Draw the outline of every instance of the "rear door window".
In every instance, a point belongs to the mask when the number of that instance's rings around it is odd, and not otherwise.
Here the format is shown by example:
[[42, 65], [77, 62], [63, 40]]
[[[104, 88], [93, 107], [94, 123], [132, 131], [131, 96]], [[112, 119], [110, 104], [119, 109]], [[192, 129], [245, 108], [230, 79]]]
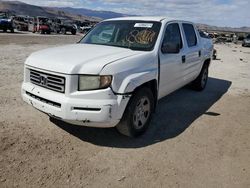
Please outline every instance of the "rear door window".
[[196, 34], [194, 28], [192, 24], [183, 23], [183, 28], [186, 38], [188, 46], [188, 47], [192, 47], [197, 45], [197, 39]]

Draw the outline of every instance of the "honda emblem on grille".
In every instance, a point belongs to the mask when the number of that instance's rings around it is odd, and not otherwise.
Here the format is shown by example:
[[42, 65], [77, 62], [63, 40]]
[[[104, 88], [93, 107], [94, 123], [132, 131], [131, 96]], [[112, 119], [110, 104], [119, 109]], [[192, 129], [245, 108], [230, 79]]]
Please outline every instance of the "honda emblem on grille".
[[46, 77], [42, 75], [40, 77], [40, 84], [44, 86], [47, 86], [47, 77]]

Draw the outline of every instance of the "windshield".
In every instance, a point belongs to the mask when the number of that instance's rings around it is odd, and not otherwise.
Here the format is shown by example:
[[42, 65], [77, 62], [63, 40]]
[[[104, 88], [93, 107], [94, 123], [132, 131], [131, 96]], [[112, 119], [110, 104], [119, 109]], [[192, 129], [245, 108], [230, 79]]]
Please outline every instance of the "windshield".
[[148, 22], [142, 21], [107, 21], [99, 24], [84, 37], [80, 42], [81, 43], [92, 44], [112, 46], [127, 48], [134, 50], [151, 51], [154, 47], [156, 41], [160, 30], [161, 24], [160, 22], [154, 22], [150, 21]]
[[7, 17], [5, 13], [0, 13], [0, 19], [7, 19]]
[[38, 19], [41, 24], [46, 24], [47, 23], [49, 19], [47, 18], [39, 17]]

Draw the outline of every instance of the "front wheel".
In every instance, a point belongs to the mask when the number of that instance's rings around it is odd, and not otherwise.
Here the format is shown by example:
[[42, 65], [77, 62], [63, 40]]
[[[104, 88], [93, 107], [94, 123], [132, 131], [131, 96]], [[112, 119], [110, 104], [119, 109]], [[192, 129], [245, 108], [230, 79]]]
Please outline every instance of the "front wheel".
[[208, 76], [208, 65], [205, 64], [202, 69], [198, 77], [192, 82], [192, 86], [194, 90], [199, 91], [200, 91], [204, 90], [207, 84]]
[[138, 136], [144, 133], [148, 127], [150, 123], [154, 106], [154, 100], [153, 95], [150, 89], [145, 87], [144, 87], [135, 92], [135, 93], [130, 100], [122, 118], [120, 123], [116, 127], [119, 132], [127, 136], [134, 137]]
[[62, 28], [61, 30], [62, 34], [66, 35], [67, 32], [65, 28]]

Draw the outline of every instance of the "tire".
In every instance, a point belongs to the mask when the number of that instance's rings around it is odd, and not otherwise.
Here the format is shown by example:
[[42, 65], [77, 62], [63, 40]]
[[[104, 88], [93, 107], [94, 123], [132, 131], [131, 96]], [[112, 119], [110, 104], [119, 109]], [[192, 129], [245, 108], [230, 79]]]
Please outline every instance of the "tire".
[[72, 35], [76, 35], [76, 30], [72, 30], [71, 33]]
[[199, 75], [192, 83], [192, 88], [197, 91], [201, 91], [204, 90], [207, 84], [209, 70], [208, 69], [208, 65], [206, 64], [204, 64], [201, 71]]
[[3, 32], [7, 32], [7, 29], [5, 28], [4, 27]]
[[62, 34], [66, 35], [67, 32], [65, 28], [62, 28], [61, 30]]
[[150, 123], [152, 117], [152, 113], [154, 108], [154, 98], [152, 93], [150, 89], [145, 87], [143, 87], [136, 91], [134, 95], [131, 98], [127, 106], [122, 118], [120, 122], [116, 127], [118, 131], [122, 134], [126, 136], [132, 137], [136, 137], [142, 135], [147, 129]]

